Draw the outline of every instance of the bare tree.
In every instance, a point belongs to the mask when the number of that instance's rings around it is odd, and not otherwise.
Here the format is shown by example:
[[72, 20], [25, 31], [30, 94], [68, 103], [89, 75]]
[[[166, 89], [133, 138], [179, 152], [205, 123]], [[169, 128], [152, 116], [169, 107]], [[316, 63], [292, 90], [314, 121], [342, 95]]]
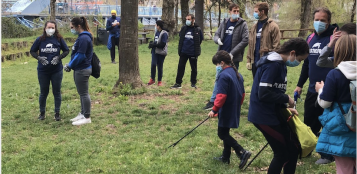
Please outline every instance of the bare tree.
[[176, 35], [178, 30], [178, 11], [179, 9], [178, 8], [179, 0], [175, 0], [175, 14], [174, 12], [175, 20], [175, 26], [174, 30], [171, 35]]
[[[301, 6], [300, 23], [300, 29], [307, 29], [309, 27], [312, 16], [311, 11], [312, 0], [301, 0]], [[298, 37], [306, 37], [307, 30], [302, 30], [300, 31], [299, 32]]]
[[[166, 24], [166, 28], [171, 32], [169, 33], [173, 33], [173, 31], [175, 27], [174, 8], [174, 4], [175, 6], [174, 0], [165, 0], [163, 1], [162, 14], [162, 19]], [[173, 34], [169, 34], [169, 37], [172, 38], [173, 36]]]
[[195, 0], [195, 22], [201, 29], [203, 34], [204, 32], [204, 0]]
[[356, 0], [354, 0], [354, 4], [353, 4], [351, 18], [350, 22], [354, 22], [355, 18], [356, 8]]
[[55, 21], [56, 17], [56, 13], [55, 15], [56, 9], [55, 8], [56, 4], [56, 0], [50, 0], [50, 20]]
[[139, 70], [138, 47], [138, 0], [126, 0], [121, 2], [122, 3], [121, 18], [121, 30], [119, 56], [119, 78], [115, 85], [116, 88], [122, 84], [130, 84], [134, 88], [142, 86], [142, 82], [140, 76]]
[[189, 13], [189, 6], [188, 4], [189, 0], [181, 0], [181, 15], [182, 25], [185, 25], [186, 19], [186, 17]]

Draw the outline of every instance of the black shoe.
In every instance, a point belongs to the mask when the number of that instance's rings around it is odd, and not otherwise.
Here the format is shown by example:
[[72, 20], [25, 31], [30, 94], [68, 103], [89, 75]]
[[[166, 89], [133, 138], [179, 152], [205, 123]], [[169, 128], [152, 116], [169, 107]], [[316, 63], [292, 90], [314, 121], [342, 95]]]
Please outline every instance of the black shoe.
[[214, 102], [208, 102], [204, 108], [202, 109], [207, 110], [211, 110], [213, 108], [214, 104]]
[[214, 160], [221, 161], [221, 162], [226, 164], [230, 164], [230, 159], [228, 158], [226, 158], [222, 156], [220, 157], [214, 157]]
[[54, 117], [56, 121], [60, 121], [61, 120], [60, 115], [59, 113], [55, 113], [55, 116]]
[[176, 82], [174, 85], [169, 88], [173, 89], [177, 89], [182, 88], [181, 85], [182, 84], [178, 84]]
[[192, 83], [191, 82], [191, 87], [197, 89], [196, 84]]
[[241, 156], [242, 157], [239, 157], [241, 161], [240, 160], [239, 168], [242, 169], [243, 169], [243, 168], [246, 164], [251, 155], [251, 152], [247, 151], [244, 151]]
[[115, 64], [116, 64], [116, 62], [114, 60], [110, 63]]
[[38, 118], [40, 120], [44, 120], [45, 118], [45, 112], [41, 112]]

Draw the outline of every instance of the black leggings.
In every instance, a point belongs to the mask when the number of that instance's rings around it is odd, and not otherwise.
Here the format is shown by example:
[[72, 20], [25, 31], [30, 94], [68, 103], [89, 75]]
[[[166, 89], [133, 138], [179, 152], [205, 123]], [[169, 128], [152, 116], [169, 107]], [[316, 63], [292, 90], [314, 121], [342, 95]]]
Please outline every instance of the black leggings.
[[283, 167], [284, 171], [284, 174], [295, 174], [296, 165], [298, 157], [299, 150], [296, 144], [296, 140], [287, 126], [282, 124], [273, 126], [254, 124], [262, 133], [268, 142], [274, 153], [274, 156], [271, 162], [268, 170], [268, 174], [280, 174]]
[[230, 128], [222, 127], [218, 127], [218, 135], [221, 140], [223, 140], [224, 148], [222, 155], [222, 156], [226, 158], [230, 158], [231, 152], [231, 148], [233, 148], [238, 156], [240, 157], [242, 153], [243, 149], [244, 150], [242, 146], [238, 144], [236, 140], [229, 134]]

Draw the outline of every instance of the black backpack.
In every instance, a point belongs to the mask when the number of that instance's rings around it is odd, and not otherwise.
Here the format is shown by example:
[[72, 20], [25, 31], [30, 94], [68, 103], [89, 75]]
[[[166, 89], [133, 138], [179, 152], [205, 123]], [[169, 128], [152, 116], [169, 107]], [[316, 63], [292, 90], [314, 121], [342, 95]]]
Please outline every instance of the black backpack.
[[92, 66], [92, 71], [91, 75], [96, 78], [99, 78], [100, 77], [101, 65], [100, 61], [96, 54], [93, 52], [91, 64]]

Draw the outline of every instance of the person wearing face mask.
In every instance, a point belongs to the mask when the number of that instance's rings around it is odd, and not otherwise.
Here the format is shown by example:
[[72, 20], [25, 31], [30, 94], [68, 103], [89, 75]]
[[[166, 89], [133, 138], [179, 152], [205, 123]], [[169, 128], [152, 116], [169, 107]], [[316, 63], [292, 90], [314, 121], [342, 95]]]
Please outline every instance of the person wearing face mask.
[[[320, 122], [319, 122], [318, 118], [323, 112], [323, 108], [320, 107], [316, 102], [318, 94], [315, 90], [315, 86], [316, 82], [324, 81], [328, 73], [333, 67], [320, 67], [316, 65], [317, 60], [323, 48], [329, 44], [330, 40], [332, 34], [333, 36], [333, 31], [339, 27], [335, 24], [331, 25], [331, 11], [327, 8], [321, 7], [323, 8], [318, 8], [313, 12], [314, 20], [314, 26], [315, 30], [313, 34], [309, 35], [306, 40], [309, 43], [310, 53], [308, 57], [304, 62], [301, 71], [300, 77], [296, 87], [294, 91], [301, 95], [304, 84], [309, 78], [309, 85], [305, 100], [304, 107], [304, 123], [311, 128], [312, 131], [317, 137], [322, 127]], [[330, 155], [326, 155], [320, 152], [321, 158], [315, 164], [325, 164], [333, 162], [334, 158]], [[333, 57], [332, 53], [328, 57]]]
[[107, 48], [110, 50], [111, 58], [112, 63], [115, 64], [115, 46], [118, 46], [118, 52], [119, 54], [119, 49], [120, 31], [120, 24], [121, 18], [116, 16], [117, 15], [116, 10], [112, 10], [111, 13], [111, 18], [107, 19], [106, 28], [107, 31], [109, 31], [109, 34]]
[[[69, 49], [66, 43], [63, 38], [59, 33], [57, 29], [56, 21], [46, 21], [45, 26], [42, 36], [38, 37], [33, 44], [30, 50], [30, 53], [34, 58], [38, 60], [37, 73], [38, 71], [38, 79], [40, 87], [39, 105], [40, 111], [39, 120], [45, 120], [46, 102], [49, 91], [50, 83], [52, 84], [52, 91], [54, 96], [55, 104], [55, 115], [54, 117], [56, 121], [60, 121], [61, 93], [61, 86], [63, 75], [63, 70], [62, 59], [66, 57], [69, 53]], [[59, 53], [62, 49], [62, 54]]]
[[[229, 5], [229, 13], [231, 14], [231, 18], [225, 19], [224, 18], [215, 34], [214, 39], [215, 43], [219, 45], [217, 50], [224, 50], [231, 54], [234, 64], [234, 65], [238, 70], [239, 66], [239, 62], [243, 61], [244, 50], [248, 43], [248, 29], [247, 24], [245, 20], [239, 17], [239, 6], [233, 3]], [[215, 99], [216, 93], [216, 83], [215, 83], [212, 95], [209, 101], [203, 109], [209, 110], [213, 107], [213, 103]], [[220, 71], [217, 69], [216, 77]]]
[[256, 65], [257, 67], [257, 71], [253, 83], [250, 98], [250, 103], [248, 115], [248, 121], [252, 122], [257, 129], [261, 131], [274, 153], [274, 156], [271, 162], [267, 174], [279, 174], [283, 168], [284, 173], [295, 173], [296, 165], [299, 153], [298, 144], [298, 140], [289, 127], [287, 122], [280, 113], [281, 108], [286, 108], [288, 103], [288, 109], [297, 116], [298, 112], [293, 108], [294, 104], [294, 100], [289, 95], [285, 94], [287, 87], [287, 66], [294, 67], [298, 66], [302, 60], [306, 59], [309, 54], [309, 48], [307, 43], [304, 39], [298, 38], [294, 38], [284, 43], [278, 51], [274, 52], [270, 52], [266, 55], [260, 58]]
[[186, 25], [182, 26], [182, 27], [179, 34], [180, 39], [179, 40], [178, 53], [180, 57], [178, 67], [176, 79], [176, 83], [172, 86], [171, 85], [171, 89], [176, 89], [181, 88], [182, 79], [184, 75], [186, 63], [189, 60], [191, 68], [191, 87], [194, 88], [198, 88], [196, 87], [197, 79], [197, 61], [198, 57], [201, 53], [201, 48], [200, 46], [202, 42], [203, 38], [203, 34], [201, 29], [195, 22], [195, 18], [193, 14], [188, 14], [186, 17]]
[[89, 78], [92, 72], [92, 68], [91, 63], [93, 55], [93, 37], [90, 31], [89, 26], [85, 17], [76, 17], [72, 19], [70, 24], [72, 33], [78, 36], [72, 48], [71, 61], [64, 66], [64, 70], [67, 72], [70, 72], [72, 68], [74, 70], [73, 75], [74, 80], [78, 93], [80, 97], [81, 109], [79, 114], [75, 118], [71, 119], [73, 125], [81, 125], [91, 123], [90, 112], [91, 114], [91, 101], [90, 96], [88, 90], [89, 82]]
[[257, 3], [254, 7], [254, 18], [259, 21], [255, 24], [253, 26], [249, 32], [249, 42], [248, 40], [249, 47], [247, 55], [247, 62], [246, 66], [248, 70], [252, 70], [253, 79], [256, 73], [257, 69], [255, 62], [256, 63], [265, 53], [280, 49], [280, 31], [278, 26], [272, 19], [268, 18], [269, 4], [265, 2], [260, 2], [262, 3]]

